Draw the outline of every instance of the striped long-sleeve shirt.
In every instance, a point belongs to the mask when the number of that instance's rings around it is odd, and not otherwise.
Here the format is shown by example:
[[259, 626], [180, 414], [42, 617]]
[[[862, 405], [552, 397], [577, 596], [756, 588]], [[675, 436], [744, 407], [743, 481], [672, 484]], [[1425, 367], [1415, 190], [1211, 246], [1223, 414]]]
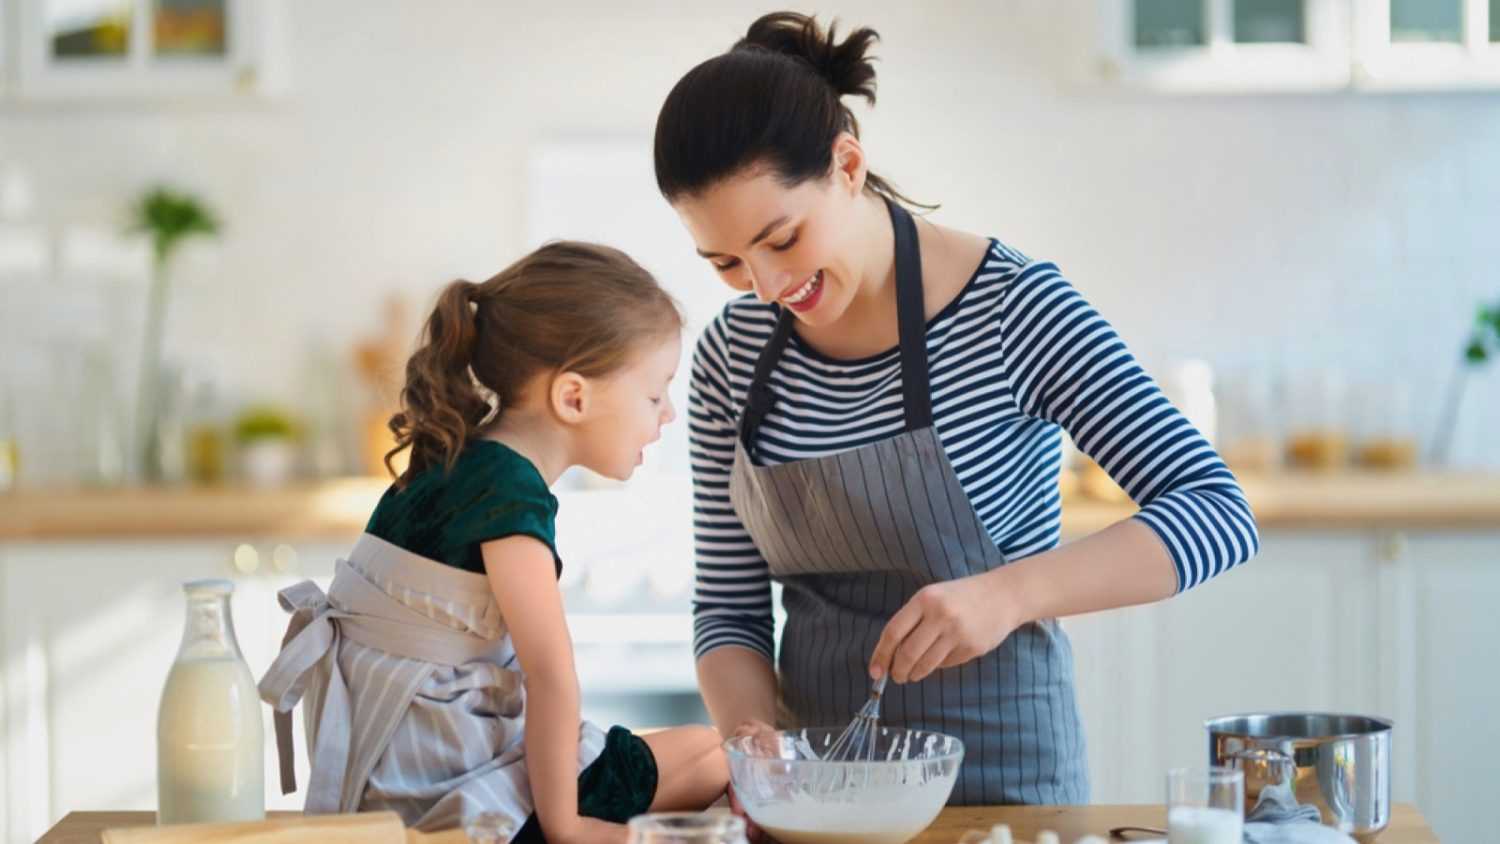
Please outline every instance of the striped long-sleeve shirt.
[[[996, 240], [962, 293], [926, 325], [935, 430], [965, 492], [995, 543], [1011, 561], [1056, 547], [1060, 534], [1060, 429], [1066, 429], [1080, 450], [1098, 462], [1141, 508], [1135, 516], [1157, 532], [1173, 558], [1179, 591], [1193, 587], [1253, 556], [1259, 546], [1255, 521], [1239, 484], [1207, 441], [1161, 392], [1110, 326], [1049, 262], [1032, 261]], [[776, 310], [746, 295], [731, 301], [705, 331], [697, 345], [690, 382], [689, 419], [693, 476], [696, 577], [694, 607], [696, 655], [727, 645], [747, 646], [773, 660], [774, 636], [768, 566], [730, 504], [728, 491], [737, 427], [757, 358], [775, 326]], [[841, 361], [822, 356], [794, 335], [770, 378], [776, 401], [757, 435], [757, 458], [767, 465], [824, 456], [890, 438], [904, 430], [900, 362], [896, 348], [862, 360]]]

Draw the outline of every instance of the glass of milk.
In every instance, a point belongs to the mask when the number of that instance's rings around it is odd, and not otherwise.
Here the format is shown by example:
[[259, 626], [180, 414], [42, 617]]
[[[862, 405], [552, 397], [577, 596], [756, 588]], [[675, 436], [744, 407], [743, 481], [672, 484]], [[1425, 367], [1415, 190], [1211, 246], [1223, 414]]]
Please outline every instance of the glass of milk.
[[1204, 768], [1181, 768], [1168, 770], [1167, 777], [1168, 844], [1241, 844], [1244, 832], [1243, 827], [1244, 776], [1241, 770], [1221, 767]]
[[261, 710], [256, 684], [237, 644], [229, 605], [234, 583], [227, 580], [202, 580], [185, 583], [186, 618], [182, 642], [165, 684], [158, 713], [158, 824], [248, 821], [264, 819], [264, 752]]
[[628, 822], [628, 844], [747, 844], [746, 827], [743, 819], [722, 810], [713, 810], [702, 813], [657, 813], [638, 816]]

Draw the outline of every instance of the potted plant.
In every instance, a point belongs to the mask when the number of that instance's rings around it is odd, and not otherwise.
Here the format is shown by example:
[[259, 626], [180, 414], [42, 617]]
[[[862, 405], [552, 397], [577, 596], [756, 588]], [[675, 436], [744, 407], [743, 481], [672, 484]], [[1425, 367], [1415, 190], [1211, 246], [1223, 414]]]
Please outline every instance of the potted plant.
[[1450, 383], [1441, 419], [1438, 426], [1432, 453], [1434, 463], [1440, 465], [1446, 463], [1454, 429], [1456, 425], [1467, 379], [1471, 373], [1486, 366], [1490, 361], [1500, 356], [1500, 298], [1494, 304], [1480, 303], [1456, 373]]
[[278, 487], [286, 484], [295, 473], [297, 456], [296, 443], [298, 435], [297, 426], [290, 416], [276, 408], [268, 406], [247, 408], [237, 419], [234, 426], [234, 436], [239, 449], [242, 471], [247, 482], [256, 487]]
[[155, 188], [143, 195], [133, 207], [131, 231], [149, 236], [152, 246], [152, 277], [148, 293], [136, 418], [135, 440], [138, 444], [144, 478], [158, 481], [161, 476], [159, 424], [162, 402], [161, 348], [169, 289], [169, 267], [171, 259], [183, 242], [194, 236], [213, 236], [219, 232], [219, 224], [214, 214], [196, 198], [164, 188]]

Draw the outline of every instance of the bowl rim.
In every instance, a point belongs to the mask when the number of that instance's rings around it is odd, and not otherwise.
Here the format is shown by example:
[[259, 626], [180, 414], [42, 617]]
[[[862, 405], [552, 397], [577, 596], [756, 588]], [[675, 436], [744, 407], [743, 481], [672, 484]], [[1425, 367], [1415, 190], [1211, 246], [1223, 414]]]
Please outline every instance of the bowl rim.
[[[903, 732], [942, 737], [950, 740], [953, 744], [953, 749], [947, 752], [917, 759], [891, 760], [855, 760], [839, 761], [819, 759], [786, 759], [755, 755], [743, 751], [731, 745], [752, 736], [733, 736], [724, 740], [721, 745], [726, 755], [732, 759], [757, 760], [795, 763], [799, 765], [810, 766], [836, 765], [841, 767], [886, 765], [896, 763], [904, 764], [940, 762], [956, 759], [961, 763], [966, 750], [964, 742], [956, 736], [932, 730], [888, 727], [881, 729], [899, 729]], [[778, 729], [774, 732], [780, 735], [818, 731], [825, 731], [838, 735], [845, 727], [811, 726], [791, 729]]]

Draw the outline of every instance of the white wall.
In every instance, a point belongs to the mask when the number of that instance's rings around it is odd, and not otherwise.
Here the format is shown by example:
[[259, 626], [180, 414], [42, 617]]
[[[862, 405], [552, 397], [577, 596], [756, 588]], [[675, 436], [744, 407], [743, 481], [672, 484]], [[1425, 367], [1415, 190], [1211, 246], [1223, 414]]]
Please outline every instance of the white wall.
[[[880, 1], [816, 9], [882, 31], [879, 108], [860, 114], [877, 169], [919, 198], [942, 201], [945, 222], [998, 236], [1033, 256], [1055, 258], [1151, 365], [1187, 354], [1207, 356], [1225, 369], [1271, 355], [1294, 367], [1329, 359], [1362, 376], [1390, 370], [1414, 381], [1425, 424], [1452, 367], [1473, 306], [1500, 290], [1500, 95], [1312, 95], [1182, 98], [1105, 94], [1067, 81], [1086, 33], [1077, 17], [1086, 0], [924, 3]], [[286, 4], [292, 91], [270, 105], [0, 105], [0, 163], [24, 171], [36, 194], [34, 217], [56, 234], [66, 226], [114, 227], [127, 200], [160, 179], [201, 192], [221, 211], [228, 227], [220, 246], [189, 255], [170, 321], [169, 349], [219, 373], [235, 396], [298, 399], [308, 346], [317, 339], [339, 349], [376, 326], [381, 296], [399, 289], [422, 301], [451, 276], [485, 277], [526, 246], [528, 156], [558, 139], [649, 136], [660, 101], [681, 72], [731, 43], [765, 4], [559, 2], [547, 4], [324, 0]], [[75, 274], [0, 278], [0, 351], [32, 427], [68, 425], [78, 387], [67, 362], [78, 337], [112, 336], [126, 377], [135, 358], [140, 286]], [[1500, 424], [1500, 379], [1492, 374], [1471, 389], [1458, 451], [1463, 460], [1500, 465], [1480, 430]], [[673, 284], [716, 284], [706, 270]]]

